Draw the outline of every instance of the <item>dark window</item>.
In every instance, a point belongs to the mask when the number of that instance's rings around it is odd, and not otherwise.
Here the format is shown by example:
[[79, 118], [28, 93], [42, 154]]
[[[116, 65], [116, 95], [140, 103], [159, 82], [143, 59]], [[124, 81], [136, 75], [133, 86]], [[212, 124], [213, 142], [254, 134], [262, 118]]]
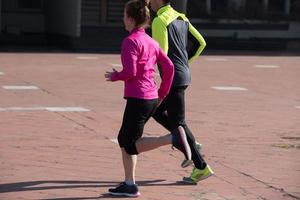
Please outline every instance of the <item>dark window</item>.
[[18, 0], [18, 8], [23, 9], [41, 9], [42, 5], [42, 4], [41, 0]]
[[246, 3], [245, 8], [244, 17], [248, 19], [262, 19], [264, 16], [263, 0], [247, 0]]
[[15, 9], [15, 2], [11, 0], [2, 0], [2, 10], [5, 11], [10, 11]]
[[300, 0], [292, 0], [291, 3], [291, 8], [290, 12], [292, 19], [299, 21], [300, 19]]
[[268, 11], [268, 12], [273, 13], [283, 13], [284, 11], [285, 4], [285, 0], [269, 0]]
[[217, 17], [226, 17], [224, 18], [228, 17], [227, 12], [227, 4], [228, 4], [227, 0], [211, 0], [211, 4], [212, 16]]
[[188, 0], [187, 3], [187, 16], [190, 18], [201, 18], [208, 17], [207, 9], [206, 0]]
[[273, 20], [284, 20], [287, 16], [285, 14], [285, 0], [269, 0], [269, 3], [267, 13], [267, 18]]

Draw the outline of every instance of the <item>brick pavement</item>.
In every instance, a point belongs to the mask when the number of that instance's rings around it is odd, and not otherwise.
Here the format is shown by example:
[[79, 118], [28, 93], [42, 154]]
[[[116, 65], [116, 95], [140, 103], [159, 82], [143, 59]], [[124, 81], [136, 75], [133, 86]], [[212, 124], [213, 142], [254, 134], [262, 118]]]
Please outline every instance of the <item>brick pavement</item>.
[[[191, 66], [193, 81], [187, 92], [187, 121], [197, 138], [204, 146], [205, 157], [217, 175], [194, 186], [181, 184], [179, 180], [190, 172], [191, 168], [185, 169], [179, 168], [182, 156], [178, 151], [173, 151], [169, 146], [139, 155], [137, 170], [137, 179], [142, 194], [140, 200], [287, 200], [300, 199], [300, 158], [299, 154], [300, 126], [300, 87], [300, 58], [285, 56], [219, 56], [203, 56], [195, 61]], [[111, 68], [110, 64], [119, 63], [119, 55], [55, 53], [0, 53], [0, 101], [0, 108], [5, 109], [16, 107], [83, 107], [91, 110], [87, 112], [52, 112], [44, 110], [24, 111], [0, 110], [0, 200], [24, 199], [63, 200], [74, 199], [116, 199], [106, 194], [107, 190], [122, 180], [123, 174], [119, 147], [110, 140], [115, 138], [121, 122], [124, 103], [122, 99], [123, 83], [108, 83], [104, 81], [103, 73]], [[145, 134], [158, 135], [166, 132], [151, 119], [146, 126]], [[3, 85], [36, 85], [40, 90], [4, 90]], [[248, 91], [218, 91], [210, 87], [225, 86], [247, 87]], [[257, 64], [279, 65], [276, 69], [254, 68]], [[79, 56], [93, 58], [78, 59]]]

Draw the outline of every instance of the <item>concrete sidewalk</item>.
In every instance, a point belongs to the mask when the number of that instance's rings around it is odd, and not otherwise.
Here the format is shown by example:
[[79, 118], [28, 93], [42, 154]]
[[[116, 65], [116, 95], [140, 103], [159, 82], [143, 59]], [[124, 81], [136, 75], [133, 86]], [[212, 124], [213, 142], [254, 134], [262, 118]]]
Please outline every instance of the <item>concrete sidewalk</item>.
[[[180, 164], [183, 157], [180, 152], [172, 150], [169, 146], [164, 147], [139, 155], [136, 176], [141, 194], [139, 199], [144, 200], [287, 200], [300, 199], [300, 86], [300, 58], [284, 56], [203, 56], [191, 64], [192, 84], [186, 92], [187, 103], [186, 114], [187, 122], [197, 139], [202, 143], [206, 161], [210, 164], [216, 175], [195, 185], [186, 185], [179, 182], [183, 176], [188, 176], [192, 168], [181, 169]], [[120, 59], [118, 55], [90, 54], [0, 53], [0, 200], [40, 199], [44, 200], [117, 199], [106, 194], [107, 190], [123, 180], [123, 173], [120, 150], [115, 141], [121, 123], [125, 102], [122, 98], [123, 92], [123, 83], [119, 82], [113, 83], [105, 82], [103, 74], [113, 66], [119, 70]], [[152, 119], [145, 127], [145, 135], [162, 135], [167, 132]], [[4, 86], [37, 86], [36, 90], [11, 90]], [[63, 111], [56, 108], [82, 108], [79, 111]]]

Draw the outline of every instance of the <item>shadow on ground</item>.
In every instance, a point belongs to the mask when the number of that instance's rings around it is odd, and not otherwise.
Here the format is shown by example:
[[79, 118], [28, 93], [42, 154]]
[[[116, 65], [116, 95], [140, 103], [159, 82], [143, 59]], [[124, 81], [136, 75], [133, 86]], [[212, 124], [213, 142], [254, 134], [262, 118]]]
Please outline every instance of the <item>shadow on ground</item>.
[[[36, 181], [18, 182], [14, 183], [0, 184], [0, 193], [18, 192], [23, 191], [34, 191], [45, 190], [62, 189], [83, 188], [87, 188], [114, 187], [119, 183], [112, 181], [89, 181], [65, 180], [46, 180], [42, 181]], [[166, 183], [163, 179], [160, 180], [139, 181], [136, 183], [140, 186], [171, 186], [175, 185], [178, 186], [180, 185], [185, 186], [190, 185], [185, 183], [178, 181], [180, 182], [170, 182]], [[109, 197], [114, 198], [108, 194], [104, 193], [97, 197], [79, 197], [65, 198], [43, 199], [46, 200], [66, 200], [71, 199], [75, 200], [84, 199], [98, 199]]]

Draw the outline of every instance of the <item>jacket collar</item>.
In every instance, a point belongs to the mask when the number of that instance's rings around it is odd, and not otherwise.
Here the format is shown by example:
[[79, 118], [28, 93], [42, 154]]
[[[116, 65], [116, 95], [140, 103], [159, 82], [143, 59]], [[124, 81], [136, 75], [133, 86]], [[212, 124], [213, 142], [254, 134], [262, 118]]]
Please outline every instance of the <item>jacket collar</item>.
[[157, 15], [159, 15], [166, 11], [167, 10], [171, 8], [172, 8], [170, 4], [167, 4], [163, 6], [157, 11]]
[[134, 33], [141, 32], [145, 32], [145, 29], [142, 27], [137, 27], [139, 28], [134, 28], [130, 33], [130, 35]]

